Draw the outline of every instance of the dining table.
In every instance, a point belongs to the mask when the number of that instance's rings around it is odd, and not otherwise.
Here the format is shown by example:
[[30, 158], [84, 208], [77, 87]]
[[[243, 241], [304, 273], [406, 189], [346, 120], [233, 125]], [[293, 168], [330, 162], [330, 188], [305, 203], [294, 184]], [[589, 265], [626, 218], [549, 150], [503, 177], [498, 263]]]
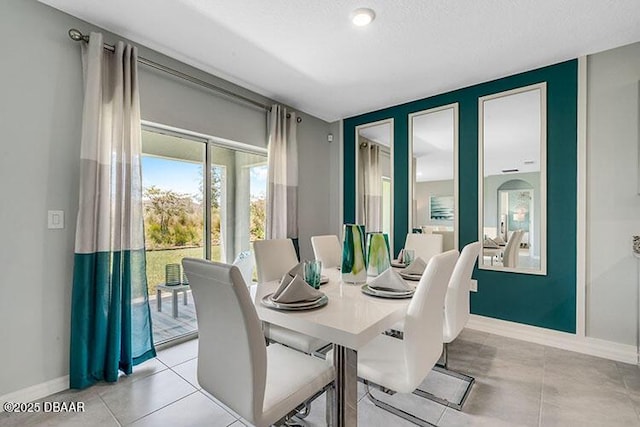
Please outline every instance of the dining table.
[[[361, 289], [363, 284], [343, 283], [340, 270], [336, 268], [323, 269], [323, 274], [328, 277], [328, 282], [319, 288], [328, 298], [328, 302], [325, 306], [311, 310], [301, 311], [282, 311], [266, 307], [260, 302], [264, 297], [275, 291], [279, 284], [278, 280], [251, 286], [251, 293], [259, 318], [263, 321], [302, 333], [333, 343], [333, 360], [336, 376], [333, 412], [334, 426], [357, 426], [357, 356], [360, 349], [377, 336], [389, 329], [396, 323], [404, 318], [410, 299], [390, 299], [376, 297], [364, 294]], [[408, 282], [414, 285], [418, 282]], [[374, 279], [369, 277], [368, 282]]]

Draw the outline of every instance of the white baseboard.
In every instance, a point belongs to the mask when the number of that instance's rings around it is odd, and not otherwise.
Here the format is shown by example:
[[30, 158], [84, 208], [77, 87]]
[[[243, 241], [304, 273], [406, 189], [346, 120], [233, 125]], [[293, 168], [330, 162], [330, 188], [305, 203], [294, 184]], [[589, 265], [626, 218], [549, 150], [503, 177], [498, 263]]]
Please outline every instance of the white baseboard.
[[[31, 402], [68, 389], [69, 387], [69, 377], [68, 375], [48, 381], [44, 383], [38, 384], [0, 396], [0, 403], [8, 402], [21, 403]], [[1, 408], [0, 412], [4, 412]]]
[[635, 346], [607, 341], [589, 337], [580, 337], [573, 334], [491, 318], [472, 314], [467, 324], [468, 328], [497, 335], [521, 340], [608, 359], [631, 364], [638, 364], [638, 359]]

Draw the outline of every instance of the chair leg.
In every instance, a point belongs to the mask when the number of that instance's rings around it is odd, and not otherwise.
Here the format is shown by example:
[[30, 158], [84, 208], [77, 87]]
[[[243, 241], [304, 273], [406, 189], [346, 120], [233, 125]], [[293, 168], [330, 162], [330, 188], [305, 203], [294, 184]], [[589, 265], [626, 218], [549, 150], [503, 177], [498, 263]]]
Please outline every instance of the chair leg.
[[369, 399], [374, 405], [391, 413], [415, 424], [422, 427], [437, 427], [436, 425], [414, 415], [393, 406], [376, 398], [371, 394], [369, 386], [369, 382], [365, 382], [366, 394]]
[[[456, 372], [440, 366], [436, 365], [433, 370], [464, 381], [467, 383], [462, 397], [459, 402], [452, 402], [434, 395], [433, 394], [421, 389], [416, 389], [413, 393], [419, 396], [433, 401], [443, 405], [460, 411], [462, 408], [468, 396], [475, 381], [475, 378], [461, 373]], [[446, 363], [446, 355], [445, 357], [445, 365]]]

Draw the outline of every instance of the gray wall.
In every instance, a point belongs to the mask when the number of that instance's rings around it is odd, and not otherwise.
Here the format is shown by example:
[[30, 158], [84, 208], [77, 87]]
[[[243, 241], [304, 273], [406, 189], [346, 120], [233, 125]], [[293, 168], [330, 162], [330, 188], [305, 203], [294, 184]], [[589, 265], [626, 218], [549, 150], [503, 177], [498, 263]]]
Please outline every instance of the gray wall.
[[588, 83], [587, 152], [587, 284], [586, 331], [588, 336], [628, 344], [635, 345], [636, 335], [636, 291], [638, 284], [637, 260], [632, 257], [631, 235], [640, 234], [640, 200], [638, 184], [639, 104], [638, 93], [638, 82], [640, 78], [640, 42], [630, 45], [589, 56], [587, 66]]
[[[0, 0], [0, 44], [4, 57], [0, 71], [2, 95], [0, 99], [0, 126], [3, 132], [0, 147], [0, 233], [2, 240], [0, 247], [0, 341], [0, 395], [68, 375], [70, 303], [79, 176], [80, 136], [82, 101], [82, 79], [79, 45], [68, 38], [67, 29], [74, 27], [84, 32], [97, 29], [90, 25], [32, 0]], [[147, 70], [141, 65], [140, 78], [142, 113], [144, 119], [260, 146], [266, 145], [266, 116], [264, 111], [238, 104], [199, 88]], [[309, 258], [312, 253], [308, 239], [311, 235], [329, 233], [330, 208], [329, 203], [329, 146], [325, 139], [331, 125], [303, 113], [304, 122], [298, 125], [300, 165], [300, 231], [302, 255]], [[140, 55], [216, 83], [235, 87], [142, 47]], [[46, 230], [46, 214], [49, 209], [65, 210], [66, 225], [63, 230]], [[113, 42], [117, 38], [105, 32], [107, 42]], [[234, 88], [240, 92], [261, 99], [245, 90]]]

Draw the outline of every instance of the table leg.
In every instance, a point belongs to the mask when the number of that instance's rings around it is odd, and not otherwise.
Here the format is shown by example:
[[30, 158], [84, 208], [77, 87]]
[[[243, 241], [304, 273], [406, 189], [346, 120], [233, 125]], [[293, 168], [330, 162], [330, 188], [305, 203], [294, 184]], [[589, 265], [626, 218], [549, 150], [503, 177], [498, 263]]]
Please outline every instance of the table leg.
[[177, 318], [178, 316], [178, 304], [177, 306], [178, 300], [178, 296], [176, 291], [174, 289], [172, 292], [172, 314], [174, 318]]
[[336, 372], [334, 408], [334, 427], [353, 427], [357, 426], [357, 351], [346, 347], [334, 344], [334, 365]]
[[160, 312], [162, 311], [162, 305], [161, 290], [159, 289], [157, 289], [157, 311]]
[[186, 289], [184, 292], [183, 290], [183, 303], [185, 306], [188, 305], [187, 293]]

